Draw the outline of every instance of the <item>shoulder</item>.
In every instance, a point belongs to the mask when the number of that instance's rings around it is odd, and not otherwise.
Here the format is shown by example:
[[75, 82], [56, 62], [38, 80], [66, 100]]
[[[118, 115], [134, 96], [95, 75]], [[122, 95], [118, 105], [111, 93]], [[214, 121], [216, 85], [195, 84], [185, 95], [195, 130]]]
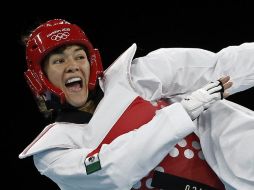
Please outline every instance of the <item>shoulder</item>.
[[137, 47], [138, 46], [134, 43], [115, 60], [104, 72], [104, 76], [102, 80], [100, 80], [100, 85], [102, 89], [104, 92], [108, 89], [110, 88], [111, 89], [114, 85], [119, 83], [119, 81], [123, 82], [124, 83], [128, 83], [129, 81], [129, 73], [133, 58], [136, 52]]
[[80, 131], [83, 128], [75, 126], [71, 123], [53, 123], [55, 124], [51, 124], [44, 128], [44, 130], [26, 147], [19, 156], [21, 159], [38, 153], [44, 151], [54, 148], [75, 148], [77, 147], [79, 143], [77, 142], [81, 139], [82, 139]]

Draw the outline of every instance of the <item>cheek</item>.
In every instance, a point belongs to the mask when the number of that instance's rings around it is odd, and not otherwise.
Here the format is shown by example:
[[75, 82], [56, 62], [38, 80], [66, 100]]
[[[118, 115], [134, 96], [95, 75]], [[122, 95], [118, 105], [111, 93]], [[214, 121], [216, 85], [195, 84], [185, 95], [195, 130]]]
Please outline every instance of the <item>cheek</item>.
[[59, 87], [60, 87], [61, 79], [61, 75], [57, 72], [53, 70], [52, 70], [48, 72], [48, 78], [49, 80], [54, 86]]
[[90, 75], [90, 64], [85, 64], [83, 68], [83, 71], [85, 75], [86, 82], [88, 83]]

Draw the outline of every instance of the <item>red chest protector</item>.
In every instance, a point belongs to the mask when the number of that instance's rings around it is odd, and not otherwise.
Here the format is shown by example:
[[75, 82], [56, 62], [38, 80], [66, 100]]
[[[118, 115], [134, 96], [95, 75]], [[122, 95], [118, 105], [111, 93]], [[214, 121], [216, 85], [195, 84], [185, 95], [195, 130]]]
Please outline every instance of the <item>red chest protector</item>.
[[[135, 185], [132, 189], [139, 189], [143, 190], [152, 189], [156, 190], [161, 188], [156, 188], [151, 186], [151, 182], [153, 181], [154, 175], [155, 172], [160, 171], [159, 174], [169, 174], [189, 180], [197, 182], [208, 185], [214, 189], [225, 190], [224, 185], [223, 185], [204, 159], [200, 145], [198, 137], [193, 133], [192, 133], [180, 141], [158, 166], [145, 177]], [[108, 144], [112, 141], [117, 137], [132, 130], [136, 129], [149, 122], [155, 115], [155, 111], [169, 105], [164, 101], [159, 101], [153, 104], [150, 102], [146, 101], [139, 97], [137, 97], [129, 106], [121, 116], [104, 139], [100, 145], [95, 151], [99, 150], [102, 144]], [[180, 189], [187, 190], [205, 190], [205, 188], [198, 188], [194, 186], [189, 185], [185, 185], [185, 188], [172, 189], [176, 190]], [[160, 176], [156, 177], [159, 179], [164, 177], [159, 175]], [[146, 148], [149, 150], [149, 147]]]

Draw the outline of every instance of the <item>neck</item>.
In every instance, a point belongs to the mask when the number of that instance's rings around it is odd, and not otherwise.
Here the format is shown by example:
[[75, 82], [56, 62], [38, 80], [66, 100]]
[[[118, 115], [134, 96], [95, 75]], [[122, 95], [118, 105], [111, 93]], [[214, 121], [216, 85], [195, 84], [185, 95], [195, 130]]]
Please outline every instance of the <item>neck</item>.
[[90, 101], [87, 101], [84, 105], [79, 108], [80, 112], [81, 111], [87, 112], [93, 114], [95, 110], [96, 107], [94, 102], [92, 100], [88, 100]]

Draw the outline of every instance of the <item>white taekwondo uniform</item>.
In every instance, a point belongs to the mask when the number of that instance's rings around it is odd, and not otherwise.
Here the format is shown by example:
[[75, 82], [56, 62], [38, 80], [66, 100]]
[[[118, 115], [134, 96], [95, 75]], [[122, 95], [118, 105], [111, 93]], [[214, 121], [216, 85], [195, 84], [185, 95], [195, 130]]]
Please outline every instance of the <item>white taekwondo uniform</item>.
[[[143, 57], [133, 59], [136, 49], [135, 43], [119, 57], [105, 72], [105, 77], [100, 81], [100, 85], [104, 92], [104, 96], [89, 123], [80, 124], [64, 122], [56, 122], [46, 127], [38, 136], [18, 157], [23, 158], [33, 155], [35, 164], [40, 173], [49, 177], [63, 190], [92, 189], [115, 189], [126, 190], [130, 189], [152, 170], [157, 167], [170, 151], [174, 156], [175, 145], [183, 140], [187, 136], [194, 132], [199, 136], [204, 156], [209, 165], [223, 182], [227, 189], [238, 189], [249, 190], [254, 188], [254, 151], [251, 150], [254, 145], [254, 113], [246, 108], [226, 100], [219, 101], [203, 113], [194, 123], [178, 101], [184, 96], [200, 88], [208, 82], [216, 80], [224, 75], [229, 75], [234, 84], [230, 91], [231, 95], [254, 86], [254, 43], [246, 43], [239, 46], [228, 47], [217, 53], [195, 48], [167, 48], [154, 51]], [[153, 103], [161, 99], [169, 98], [173, 103], [158, 110], [152, 119], [140, 127], [118, 136], [109, 143], [100, 144], [125, 111], [138, 97]], [[100, 168], [91, 174], [87, 174], [86, 158], [97, 149], [98, 157], [100, 164]], [[188, 159], [193, 156], [189, 150]], [[134, 187], [138, 190], [139, 186]], [[147, 184], [149, 188], [153, 188]]]

